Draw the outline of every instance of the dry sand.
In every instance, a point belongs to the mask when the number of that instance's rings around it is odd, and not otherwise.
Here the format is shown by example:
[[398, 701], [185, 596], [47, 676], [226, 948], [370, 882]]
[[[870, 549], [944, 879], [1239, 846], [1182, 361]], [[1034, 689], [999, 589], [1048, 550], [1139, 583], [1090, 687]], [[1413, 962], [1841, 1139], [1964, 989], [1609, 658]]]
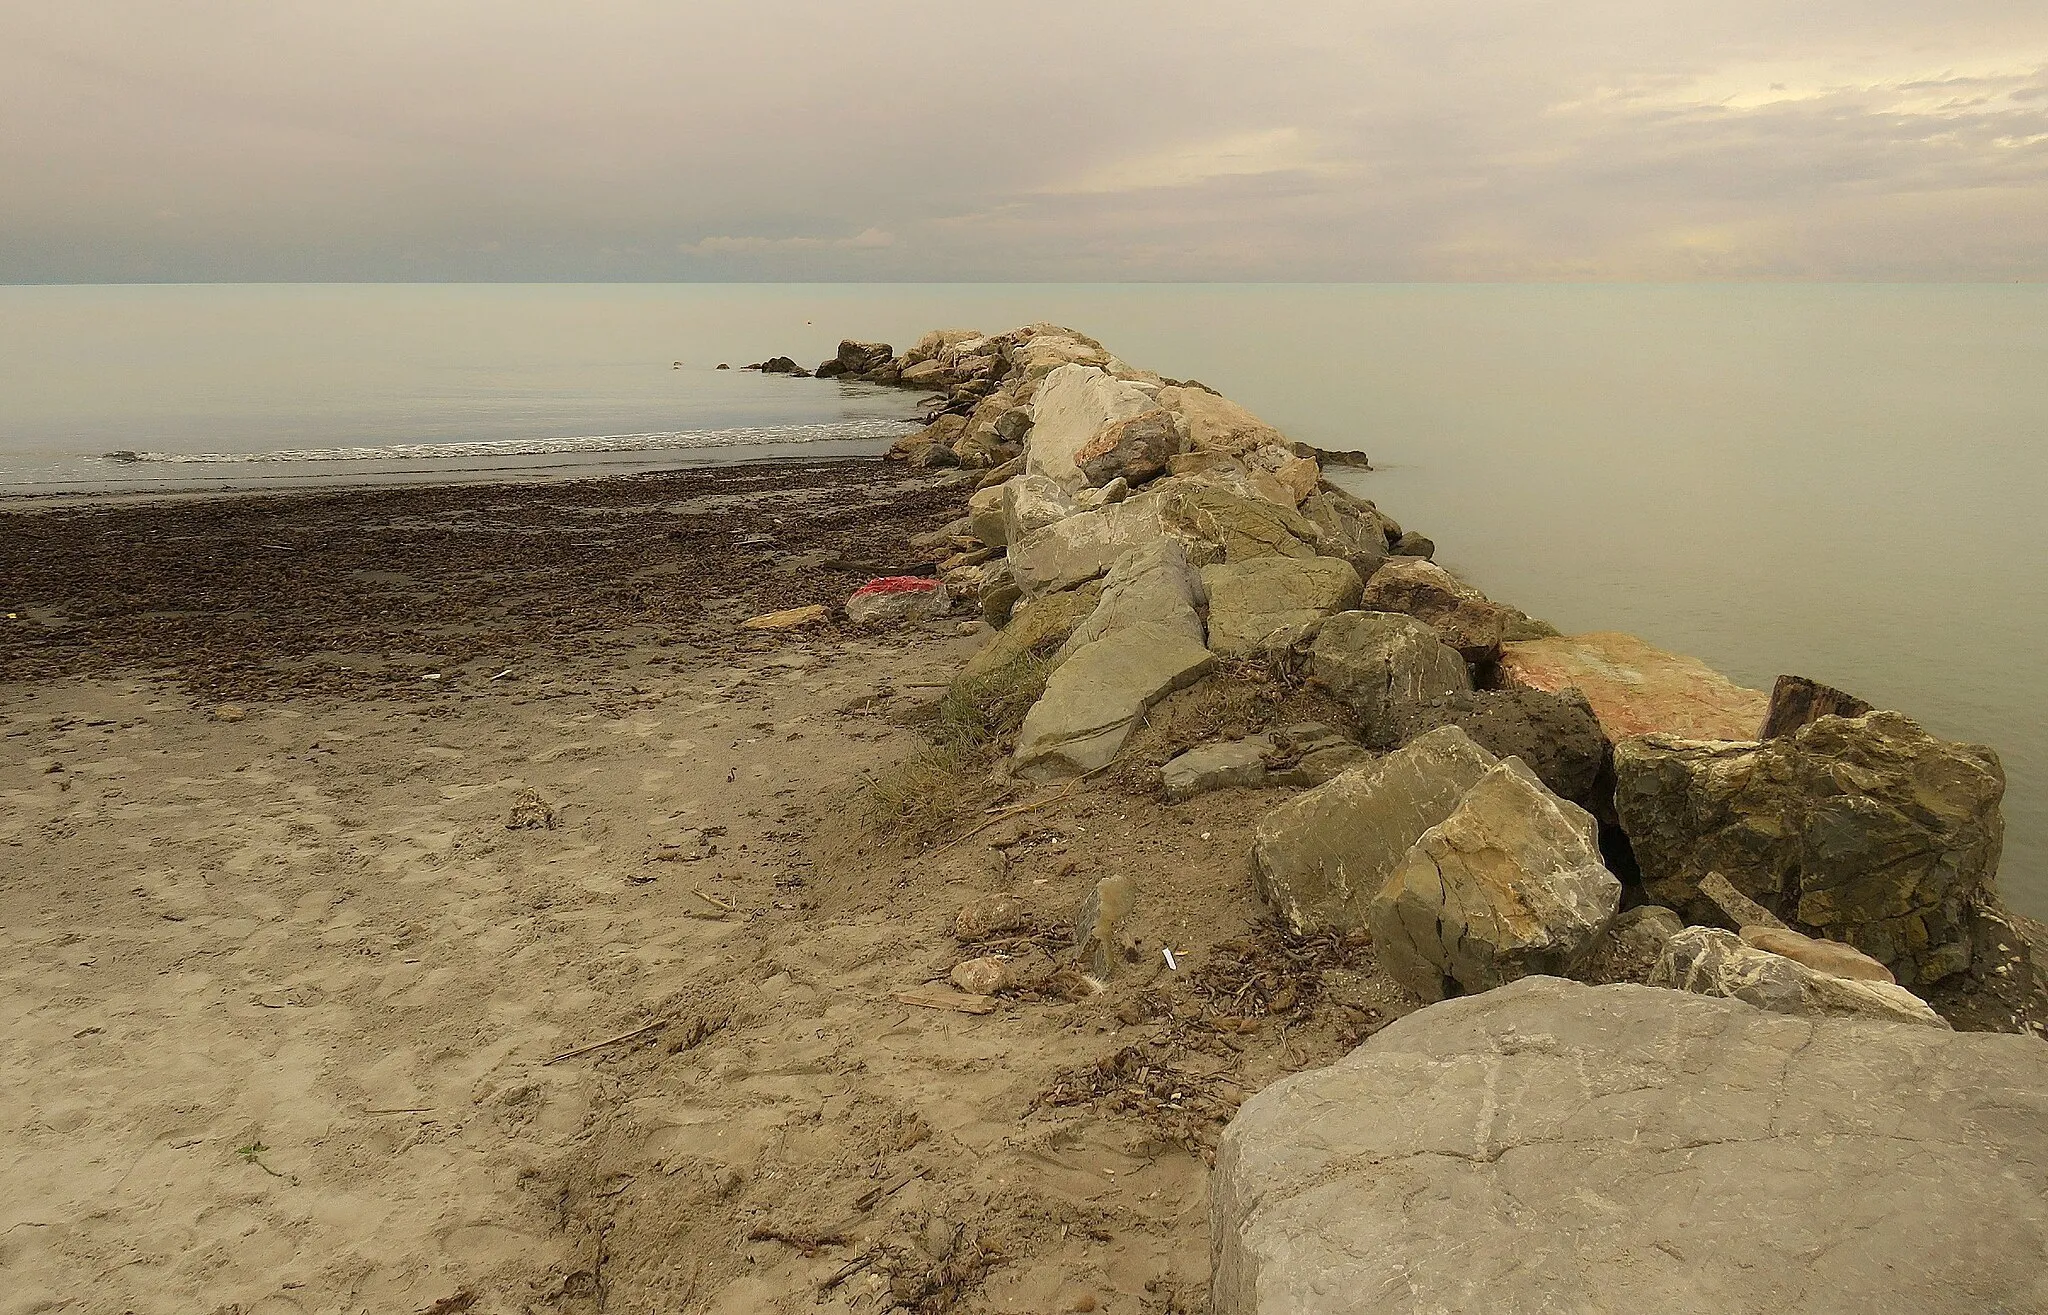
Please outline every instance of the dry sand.
[[[388, 1312], [393, 1311], [1195, 1311], [1205, 1297], [1207, 1150], [1237, 1101], [1281, 1073], [1330, 1059], [1407, 1007], [1355, 947], [1282, 945], [1260, 924], [1244, 866], [1249, 824], [1278, 795], [1240, 790], [1169, 808], [1153, 799], [1145, 768], [1219, 716], [1202, 687], [1175, 697], [1133, 748], [1132, 766], [935, 853], [866, 830], [858, 783], [918, 744], [901, 715], [934, 694], [976, 643], [946, 624], [915, 632], [741, 635], [745, 615], [842, 596], [856, 579], [817, 567], [822, 556], [899, 562], [960, 495], [865, 465], [514, 490], [429, 490], [47, 511], [1, 519], [0, 628], [0, 1006], [6, 1021], [0, 1099], [8, 1189], [0, 1212], [0, 1311]], [[893, 997], [979, 952], [1064, 951], [1064, 925], [1094, 880], [1119, 871], [1139, 882], [1138, 953], [1106, 990], [1024, 993], [979, 1016], [906, 1006]], [[998, 891], [1022, 901], [1029, 925], [976, 948], [953, 938], [957, 911]], [[777, 541], [736, 543], [766, 513]]]

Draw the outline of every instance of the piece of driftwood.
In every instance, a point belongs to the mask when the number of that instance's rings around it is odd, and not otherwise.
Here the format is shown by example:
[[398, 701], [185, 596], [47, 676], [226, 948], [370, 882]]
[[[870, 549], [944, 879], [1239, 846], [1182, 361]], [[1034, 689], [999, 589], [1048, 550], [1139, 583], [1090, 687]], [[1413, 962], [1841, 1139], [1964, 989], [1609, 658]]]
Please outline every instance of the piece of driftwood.
[[1801, 676], [1781, 675], [1776, 680], [1759, 738], [1765, 740], [1789, 735], [1825, 716], [1860, 717], [1874, 710], [1871, 704], [1843, 691]]
[[1781, 930], [1791, 930], [1785, 923], [1763, 906], [1742, 893], [1722, 873], [1714, 872], [1708, 874], [1700, 883], [1701, 893], [1718, 907], [1733, 923], [1737, 929], [1748, 926], [1758, 926]]
[[549, 1065], [639, 1037], [666, 1027], [675, 1020], [671, 1019], [658, 1020], [627, 1032], [561, 1053], [543, 1062], [543, 1066]]
[[946, 986], [926, 985], [895, 992], [893, 997], [897, 1002], [918, 1007], [977, 1015], [991, 1013], [996, 1006], [995, 997], [962, 992]]

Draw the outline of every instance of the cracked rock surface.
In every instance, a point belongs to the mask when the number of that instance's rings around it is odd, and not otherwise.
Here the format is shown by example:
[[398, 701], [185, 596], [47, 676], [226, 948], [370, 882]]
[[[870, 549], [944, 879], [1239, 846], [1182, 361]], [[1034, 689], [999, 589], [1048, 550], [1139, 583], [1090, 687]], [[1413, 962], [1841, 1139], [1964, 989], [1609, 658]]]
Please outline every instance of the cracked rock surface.
[[1279, 1081], [1245, 1104], [1222, 1139], [1211, 1197], [1213, 1308], [1217, 1315], [1359, 1313], [1654, 1311], [1665, 1314], [1799, 1311], [1807, 1315], [2044, 1311], [2048, 1296], [2048, 1045], [2033, 1037], [1962, 1033], [1860, 1020], [1787, 1018], [1739, 1003], [1632, 985], [1592, 987], [1541, 977], [1427, 1008], [1396, 1022], [1336, 1065]]

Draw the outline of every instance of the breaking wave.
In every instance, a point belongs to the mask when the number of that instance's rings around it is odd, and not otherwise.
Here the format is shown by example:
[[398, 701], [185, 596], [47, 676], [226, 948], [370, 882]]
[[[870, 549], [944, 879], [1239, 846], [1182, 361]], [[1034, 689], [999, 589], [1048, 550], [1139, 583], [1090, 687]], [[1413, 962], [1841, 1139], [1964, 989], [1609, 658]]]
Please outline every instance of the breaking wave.
[[730, 447], [895, 438], [918, 427], [915, 422], [871, 418], [808, 424], [635, 434], [291, 449], [248, 453], [181, 453], [123, 450], [102, 454], [99, 460], [129, 464], [209, 465], [354, 461], [419, 461], [504, 458], [536, 455], [712, 449]]

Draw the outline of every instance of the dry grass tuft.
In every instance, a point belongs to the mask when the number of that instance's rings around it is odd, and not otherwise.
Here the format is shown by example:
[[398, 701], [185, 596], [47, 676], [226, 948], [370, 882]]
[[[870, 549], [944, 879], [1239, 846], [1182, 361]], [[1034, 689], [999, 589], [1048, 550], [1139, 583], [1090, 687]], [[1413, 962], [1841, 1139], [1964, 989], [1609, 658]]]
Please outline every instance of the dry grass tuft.
[[1004, 783], [993, 778], [991, 768], [1022, 725], [1027, 713], [1043, 692], [1053, 665], [1049, 654], [1029, 653], [999, 668], [956, 683], [917, 719], [931, 743], [873, 780], [866, 789], [865, 810], [869, 825], [880, 834], [903, 837], [925, 847], [972, 824], [1003, 793]]

